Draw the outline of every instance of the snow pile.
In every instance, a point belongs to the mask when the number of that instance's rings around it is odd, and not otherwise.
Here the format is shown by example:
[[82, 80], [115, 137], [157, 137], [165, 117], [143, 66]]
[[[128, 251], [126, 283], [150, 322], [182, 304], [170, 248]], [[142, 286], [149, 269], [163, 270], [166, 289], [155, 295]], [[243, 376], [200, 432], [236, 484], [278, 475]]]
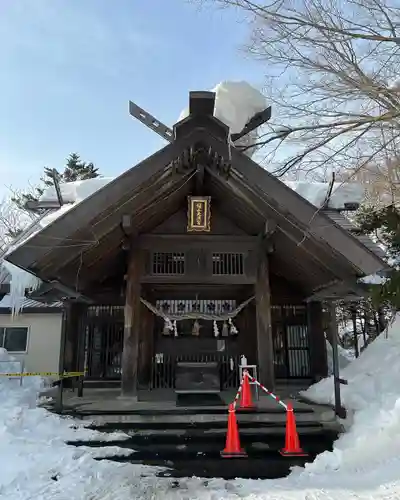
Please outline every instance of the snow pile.
[[[339, 210], [344, 210], [347, 203], [352, 204], [360, 204], [364, 198], [364, 189], [361, 184], [350, 182], [344, 184], [338, 182], [333, 184], [332, 191], [327, 208]], [[283, 180], [285, 184], [304, 198], [314, 205], [319, 208], [323, 205], [329, 192], [330, 187], [330, 183], [318, 182], [307, 182]]]
[[[121, 472], [126, 467], [116, 464], [111, 467], [106, 461], [102, 464], [94, 461], [95, 456], [105, 455], [105, 449], [76, 448], [65, 445], [67, 440], [97, 440], [104, 441], [129, 438], [125, 434], [119, 433], [103, 434], [87, 429], [82, 425], [68, 418], [60, 418], [37, 406], [38, 393], [44, 386], [43, 380], [38, 377], [27, 377], [23, 379], [23, 386], [19, 386], [19, 380], [0, 377], [0, 498], [9, 500], [26, 499], [51, 498], [64, 499], [103, 498], [101, 492], [109, 490], [111, 500], [113, 486], [110, 480], [114, 475], [124, 488], [128, 476], [126, 472], [122, 478]], [[14, 359], [4, 350], [0, 349], [0, 360], [12, 364]], [[130, 468], [130, 480], [135, 474], [146, 474], [147, 467], [137, 467], [135, 471]], [[112, 447], [107, 452], [122, 455], [128, 450]], [[97, 482], [100, 487], [97, 492]]]
[[21, 367], [21, 362], [17, 360], [13, 357], [9, 355], [6, 349], [2, 348], [0, 348], [0, 374], [11, 373], [20, 373]]
[[[354, 359], [354, 356], [348, 351], [342, 347], [343, 346], [338, 345], [338, 353], [339, 369], [342, 370], [348, 366], [350, 362]], [[326, 340], [327, 359], [328, 369], [328, 374], [332, 376], [333, 370], [333, 350], [331, 344]]]
[[[342, 435], [336, 443], [333, 452], [327, 452], [317, 457], [316, 461], [305, 469], [310, 472], [320, 474], [333, 470], [349, 474], [362, 471], [368, 475], [369, 480], [375, 479], [383, 481], [394, 480], [400, 481], [400, 457], [399, 453], [400, 445], [400, 316], [397, 316], [395, 322], [388, 328], [387, 337], [384, 333], [374, 341], [363, 353], [340, 372], [340, 377], [348, 381], [348, 385], [341, 385], [341, 393], [344, 406], [350, 411], [349, 422], [353, 422], [348, 432]], [[310, 387], [304, 394], [307, 398], [319, 403], [334, 403], [333, 378], [329, 377]]]
[[[240, 133], [251, 118], [257, 113], [265, 110], [267, 107], [266, 99], [261, 93], [247, 82], [243, 81], [224, 81], [215, 86], [211, 91], [215, 93], [215, 101], [214, 116], [228, 126], [230, 130], [230, 134]], [[257, 130], [253, 130], [234, 144], [248, 147], [255, 144], [257, 140], [258, 134]], [[178, 121], [186, 118], [189, 114], [189, 109], [187, 108], [181, 112]], [[250, 157], [254, 153], [254, 149], [250, 148], [246, 152]]]

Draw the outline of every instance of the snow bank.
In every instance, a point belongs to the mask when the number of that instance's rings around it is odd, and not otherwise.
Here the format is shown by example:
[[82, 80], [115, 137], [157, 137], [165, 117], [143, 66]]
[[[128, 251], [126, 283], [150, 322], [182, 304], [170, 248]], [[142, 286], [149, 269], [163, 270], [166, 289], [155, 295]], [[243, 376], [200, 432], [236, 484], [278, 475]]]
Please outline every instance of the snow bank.
[[[400, 457], [399, 453], [400, 443], [400, 316], [397, 316], [395, 322], [388, 328], [387, 337], [384, 333], [374, 341], [363, 353], [340, 372], [340, 376], [348, 381], [348, 385], [341, 385], [342, 403], [351, 412], [347, 425], [352, 424], [349, 430], [337, 441], [333, 452], [320, 455], [315, 462], [307, 467], [306, 471], [319, 474], [334, 470], [348, 473], [364, 471], [371, 475], [369, 479], [381, 477], [382, 481], [387, 481], [388, 475], [392, 479], [400, 480]], [[310, 387], [303, 395], [316, 402], [334, 404], [333, 378], [329, 377]]]
[[[122, 484], [126, 483], [127, 473], [124, 479], [119, 471], [125, 468], [116, 464], [111, 469], [109, 464], [95, 462], [94, 458], [102, 453], [102, 448], [94, 449], [84, 448], [79, 450], [64, 443], [69, 440], [109, 440], [129, 438], [123, 433], [103, 434], [87, 429], [81, 424], [69, 418], [61, 418], [37, 406], [39, 392], [44, 386], [44, 381], [38, 377], [25, 377], [21, 387], [19, 380], [0, 377], [0, 498], [9, 500], [26, 499], [64, 499], [103, 498], [101, 491], [111, 490], [110, 478], [114, 475]], [[7, 372], [14, 360], [4, 349], [0, 349], [0, 361], [9, 363]], [[147, 468], [138, 466], [135, 471], [130, 470], [130, 477], [145, 473]], [[121, 455], [126, 454], [126, 450], [113, 447], [113, 451]], [[96, 492], [96, 482], [101, 483], [101, 488]]]
[[[69, 418], [60, 418], [36, 406], [36, 395], [43, 382], [35, 377], [25, 379], [23, 387], [11, 380], [0, 379], [0, 498], [10, 500], [81, 500], [86, 498], [100, 500], [162, 500], [184, 499], [209, 500], [219, 499], [240, 500], [325, 500], [370, 499], [379, 500], [400, 498], [400, 320], [389, 331], [389, 339], [380, 338], [371, 345], [362, 356], [350, 364], [341, 375], [349, 380], [349, 386], [343, 388], [346, 405], [357, 410], [352, 428], [337, 441], [334, 452], [321, 454], [315, 461], [304, 469], [296, 468], [288, 478], [270, 481], [241, 480], [225, 481], [221, 479], [182, 478], [178, 480], [156, 477], [157, 468], [103, 461], [99, 462], [94, 458], [113, 452], [123, 455], [127, 451], [116, 448], [107, 451], [100, 448], [76, 448], [66, 445], [65, 441], [96, 439], [110, 440], [129, 437], [121, 434], [104, 435], [88, 429]], [[332, 401], [333, 379], [329, 378], [312, 387], [307, 394], [323, 402]], [[0, 350], [0, 359], [11, 359], [5, 352]]]
[[[338, 352], [339, 370], [344, 370], [354, 358], [347, 350], [342, 347], [343, 346], [338, 345]], [[333, 350], [331, 344], [326, 340], [327, 359], [328, 369], [328, 374], [332, 376], [333, 370]]]

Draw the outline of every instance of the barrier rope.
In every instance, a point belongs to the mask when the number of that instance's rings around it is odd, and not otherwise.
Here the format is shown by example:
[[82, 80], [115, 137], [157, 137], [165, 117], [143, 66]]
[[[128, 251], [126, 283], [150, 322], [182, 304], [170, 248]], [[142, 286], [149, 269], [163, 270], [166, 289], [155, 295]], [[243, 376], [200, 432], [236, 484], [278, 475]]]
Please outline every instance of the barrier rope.
[[[284, 402], [280, 400], [280, 398], [270, 391], [263, 385], [257, 380], [253, 377], [251, 376], [247, 370], [246, 371], [245, 369], [243, 378], [244, 380], [244, 376], [246, 376], [261, 389], [269, 396], [271, 397], [280, 405], [287, 411], [288, 411], [288, 407], [287, 406]], [[241, 386], [243, 384], [242, 380]]]
[[233, 401], [233, 408], [236, 409], [237, 401], [238, 401], [241, 394], [244, 381], [244, 373], [240, 384], [236, 395]]
[[21, 373], [15, 372], [11, 372], [9, 373], [0, 373], [0, 377], [15, 377], [17, 378], [24, 377], [41, 376], [46, 377], [57, 376], [61, 379], [62, 378], [66, 378], [77, 377], [86, 375], [86, 372], [65, 372], [61, 373], [57, 372], [19, 372]]

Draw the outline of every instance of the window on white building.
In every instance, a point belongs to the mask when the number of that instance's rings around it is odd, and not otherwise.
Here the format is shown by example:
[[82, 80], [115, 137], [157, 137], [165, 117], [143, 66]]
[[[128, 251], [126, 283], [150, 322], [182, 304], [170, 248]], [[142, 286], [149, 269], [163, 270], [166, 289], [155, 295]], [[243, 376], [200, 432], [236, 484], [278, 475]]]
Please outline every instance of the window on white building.
[[9, 353], [27, 352], [28, 334], [28, 327], [0, 327], [0, 347], [5, 348]]

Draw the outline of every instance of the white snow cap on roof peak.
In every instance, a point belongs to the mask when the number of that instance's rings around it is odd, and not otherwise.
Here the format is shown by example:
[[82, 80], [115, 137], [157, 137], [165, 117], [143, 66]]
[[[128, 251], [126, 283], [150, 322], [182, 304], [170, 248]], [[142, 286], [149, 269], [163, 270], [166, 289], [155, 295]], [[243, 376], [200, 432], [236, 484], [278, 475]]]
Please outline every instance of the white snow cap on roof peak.
[[[262, 93], [253, 87], [247, 81], [224, 81], [215, 86], [211, 91], [215, 93], [215, 101], [214, 116], [228, 126], [231, 134], [240, 133], [247, 123], [255, 114], [264, 110], [267, 108], [267, 103], [265, 98]], [[256, 139], [256, 132], [254, 131], [246, 135], [246, 145], [254, 143]], [[178, 121], [186, 118], [189, 114], [189, 109], [187, 108], [180, 113]]]

